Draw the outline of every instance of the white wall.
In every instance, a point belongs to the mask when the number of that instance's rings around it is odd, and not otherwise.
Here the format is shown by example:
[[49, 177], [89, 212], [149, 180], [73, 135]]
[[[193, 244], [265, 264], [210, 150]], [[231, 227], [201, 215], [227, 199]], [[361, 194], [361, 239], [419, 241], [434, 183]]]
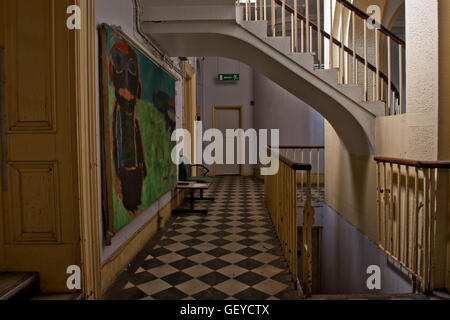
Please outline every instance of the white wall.
[[439, 43], [438, 20], [438, 0], [423, 1], [419, 0], [407, 0], [405, 4], [406, 30], [406, 51], [407, 71], [406, 75], [408, 114], [411, 114], [408, 136], [408, 156], [413, 159], [428, 160], [437, 160], [437, 119], [439, 100]]
[[[254, 121], [257, 129], [280, 129], [280, 145], [303, 146], [324, 146], [324, 118], [317, 112], [308, 105], [263, 75], [255, 71], [254, 76], [255, 104]], [[320, 172], [324, 173], [324, 157], [321, 153], [322, 158]], [[317, 172], [317, 161], [313, 161], [313, 172]], [[314, 159], [317, 159], [314, 152]], [[310, 158], [305, 154], [308, 160]]]
[[[254, 108], [250, 102], [254, 100], [253, 75], [253, 70], [248, 66], [238, 61], [230, 59], [215, 57], [209, 57], [200, 61], [200, 67], [198, 71], [198, 88], [199, 90], [198, 103], [201, 108], [201, 115], [204, 131], [213, 128], [213, 106], [242, 106], [243, 112], [243, 130], [254, 128], [253, 114], [254, 116]], [[236, 73], [240, 74], [240, 81], [227, 83], [218, 81], [218, 74], [233, 74]], [[243, 174], [253, 174], [253, 165], [244, 165]]]
[[[231, 59], [216, 57], [200, 59], [200, 67], [198, 75], [198, 104], [201, 108], [201, 113], [204, 131], [213, 126], [213, 106], [234, 106], [238, 105], [243, 107], [244, 129], [280, 129], [280, 145], [324, 145], [324, 119], [319, 113], [263, 75], [255, 71], [245, 64]], [[223, 73], [240, 73], [240, 81], [229, 83], [217, 82], [217, 75]], [[253, 166], [247, 164], [244, 168], [244, 173], [253, 173]], [[321, 172], [324, 172], [324, 162], [321, 161]], [[314, 163], [314, 172], [316, 172], [317, 163]], [[255, 105], [250, 105], [253, 100]]]
[[[121, 28], [124, 33], [143, 47], [147, 54], [166, 67], [177, 78], [176, 87], [176, 99], [177, 121], [177, 128], [182, 128], [183, 106], [184, 97], [183, 86], [182, 76], [173, 68], [155, 55], [154, 50], [143, 37], [139, 34], [135, 25], [135, 9], [133, 0], [96, 0], [96, 17], [97, 25], [105, 23]], [[115, 236], [112, 240], [112, 246], [107, 246], [102, 245], [102, 261], [106, 260], [141, 228], [161, 209], [172, 199], [175, 194], [173, 191], [168, 193], [159, 199], [159, 200], [119, 232]], [[103, 240], [103, 228], [101, 234]], [[99, 178], [101, 173], [99, 171]]]

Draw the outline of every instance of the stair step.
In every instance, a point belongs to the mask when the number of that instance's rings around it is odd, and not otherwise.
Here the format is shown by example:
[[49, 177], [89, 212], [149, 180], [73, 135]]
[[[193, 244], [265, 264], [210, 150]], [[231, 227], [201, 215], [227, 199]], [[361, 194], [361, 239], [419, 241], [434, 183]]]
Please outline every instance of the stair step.
[[39, 278], [37, 273], [30, 273], [8, 272], [0, 273], [0, 300], [26, 300], [30, 299], [39, 292]]
[[382, 117], [385, 116], [385, 112], [386, 102], [380, 101], [368, 101], [366, 102], [362, 102], [361, 105], [367, 110], [373, 114], [378, 117]]
[[293, 60], [302, 66], [308, 69], [312, 69], [314, 65], [314, 54], [308, 53], [289, 53], [288, 56]]
[[268, 37], [267, 32], [267, 25], [268, 27], [267, 21], [243, 21], [240, 25], [253, 34], [257, 36], [261, 39], [264, 40]]
[[307, 300], [428, 300], [432, 299], [432, 297], [416, 294], [379, 294], [375, 293], [373, 294], [351, 294], [321, 295], [314, 295]]
[[84, 300], [84, 295], [83, 293], [63, 294], [47, 294], [39, 293], [30, 300], [52, 301], [56, 301], [71, 300], [73, 301], [78, 300]]
[[291, 51], [291, 41], [290, 37], [267, 37], [267, 43], [268, 43], [273, 47], [279, 51], [287, 55], [292, 52]]
[[339, 90], [350, 98], [352, 98], [354, 101], [361, 102], [364, 100], [363, 97], [363, 87], [362, 85], [352, 84], [339, 84], [337, 87]]
[[339, 69], [335, 68], [333, 69], [315, 69], [314, 72], [317, 76], [321, 78], [321, 79], [334, 86], [337, 86], [338, 82]]

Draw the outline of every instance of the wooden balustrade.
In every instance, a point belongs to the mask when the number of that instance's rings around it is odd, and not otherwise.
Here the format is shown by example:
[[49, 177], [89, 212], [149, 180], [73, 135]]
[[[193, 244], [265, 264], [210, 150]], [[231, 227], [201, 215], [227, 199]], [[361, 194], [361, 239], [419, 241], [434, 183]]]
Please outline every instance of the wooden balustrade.
[[[363, 86], [363, 100], [368, 101], [382, 101], [386, 102], [385, 115], [397, 115], [404, 113], [405, 100], [403, 89], [405, 62], [403, 58], [405, 47], [405, 42], [379, 23], [369, 30], [368, 26], [371, 18], [365, 13], [345, 0], [325, 0], [322, 7], [321, 0], [317, 0], [317, 9], [315, 22], [311, 20], [310, 8], [313, 0], [293, 0], [293, 8], [287, 4], [285, 0], [271, 0], [270, 5], [265, 1], [256, 0], [253, 4], [250, 0], [246, 0], [246, 20], [267, 20], [267, 5], [271, 6], [271, 33], [273, 37], [277, 36], [277, 8], [281, 9], [281, 36], [291, 36], [291, 52], [313, 52], [313, 34], [316, 33], [317, 42], [316, 55], [318, 68], [339, 68], [339, 84], [358, 84]], [[325, 7], [330, 13], [329, 25], [334, 26], [339, 25], [341, 30], [328, 31], [324, 30], [321, 22]], [[398, 46], [398, 66], [393, 65], [393, 46]], [[398, 82], [398, 89], [394, 82], [392, 71], [395, 66], [399, 69]], [[356, 39], [360, 34], [363, 45], [362, 49], [356, 48]], [[387, 59], [385, 69], [381, 70], [380, 59], [383, 55]], [[325, 55], [329, 57], [327, 66], [323, 65]], [[380, 43], [385, 43], [387, 48], [381, 47]], [[255, 13], [252, 19], [252, 8], [254, 8]], [[304, 12], [300, 12], [299, 8], [304, 8]], [[375, 61], [369, 61], [371, 55]], [[373, 39], [373, 43], [369, 43], [369, 39]], [[289, 33], [286, 26], [290, 26]], [[369, 51], [374, 51], [373, 56]], [[328, 41], [328, 47], [324, 43]], [[351, 57], [352, 63], [348, 62]], [[260, 12], [258, 16], [258, 7]], [[334, 22], [338, 19], [338, 23]]]
[[[429, 294], [434, 288], [435, 275], [432, 271], [446, 269], [438, 266], [436, 255], [440, 250], [436, 246], [443, 242], [436, 239], [446, 239], [446, 218], [448, 206], [444, 206], [442, 215], [438, 204], [442, 202], [437, 200], [438, 180], [439, 176], [444, 190], [448, 190], [448, 175], [450, 167], [450, 162], [424, 162], [400, 159], [377, 157], [377, 188], [378, 241], [379, 247], [404, 268], [414, 277], [413, 286], [415, 291], [416, 280], [420, 282], [422, 291]], [[445, 225], [440, 233], [439, 222]], [[448, 197], [448, 192], [447, 193], [444, 197]]]
[[[280, 161], [280, 166], [277, 174], [270, 176], [265, 176], [265, 200], [285, 257], [288, 264], [293, 281], [298, 285], [298, 289], [310, 296], [312, 293], [312, 227], [314, 223], [314, 209], [311, 204], [311, 175], [312, 165], [296, 162], [283, 156], [278, 151], [269, 148], [272, 157], [278, 157]], [[301, 285], [298, 276], [298, 232], [297, 209], [297, 171], [306, 171], [307, 179], [307, 195], [304, 207], [303, 218], [303, 231], [302, 266], [302, 276]]]
[[[323, 175], [321, 161], [325, 157], [324, 153], [325, 147], [323, 146], [280, 146], [278, 148], [283, 156], [294, 161], [299, 161], [302, 163], [308, 163], [312, 165], [316, 165], [316, 171], [311, 173], [313, 182], [315, 182], [316, 186], [314, 189], [318, 196], [320, 195], [321, 176]], [[303, 201], [304, 197], [305, 186], [306, 180], [305, 172], [299, 172], [300, 184], [300, 200]]]

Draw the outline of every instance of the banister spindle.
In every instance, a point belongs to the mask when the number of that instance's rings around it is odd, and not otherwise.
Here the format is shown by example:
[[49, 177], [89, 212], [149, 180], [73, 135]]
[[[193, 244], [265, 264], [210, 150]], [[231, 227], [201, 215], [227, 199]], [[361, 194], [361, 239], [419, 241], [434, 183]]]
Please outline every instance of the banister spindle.
[[343, 10], [344, 6], [341, 2], [340, 5], [340, 25], [341, 29], [340, 34], [340, 43], [341, 41], [339, 60], [339, 65], [340, 73], [339, 71], [340, 79], [340, 83], [343, 84], [345, 83], [344, 59], [344, 25]]
[[391, 64], [391, 39], [390, 35], [388, 35], [387, 40], [387, 54], [388, 52], [387, 59], [387, 64], [388, 72], [387, 70], [388, 76], [387, 90], [388, 96], [388, 105], [389, 115], [393, 115], [392, 104], [392, 89], [391, 85], [392, 83]]
[[375, 52], [376, 68], [376, 72], [375, 87], [376, 93], [375, 100], [378, 101], [380, 100], [379, 93], [379, 80], [380, 82], [379, 73], [379, 52], [378, 33], [378, 28], [376, 28], [374, 29], [375, 37]]
[[294, 26], [294, 15], [292, 12], [291, 17], [291, 52], [295, 52], [295, 43]]
[[246, 21], [249, 21], [250, 19], [250, 0], [247, 0], [246, 3]]
[[286, 0], [282, 0], [282, 36], [285, 37], [286, 35]]
[[256, 21], [260, 20], [258, 18], [258, 0], [255, 0], [255, 4], [254, 11], [255, 21]]
[[407, 267], [411, 268], [410, 257], [410, 242], [409, 238], [410, 234], [409, 235], [410, 227], [410, 183], [409, 170], [409, 166], [406, 166], [406, 189], [405, 202], [406, 200], [405, 207], [405, 222], [404, 243], [405, 250], [404, 257], [404, 261], [406, 261]]
[[423, 224], [423, 240], [422, 244], [423, 248], [423, 278], [425, 284], [425, 288], [423, 288], [425, 292], [429, 292], [429, 259], [428, 261], [430, 246], [429, 248], [430, 241], [429, 236], [430, 238], [430, 224], [431, 226], [430, 219], [430, 175], [431, 169], [423, 169], [424, 179], [424, 199]]
[[310, 39], [310, 24], [309, 5], [309, 0], [305, 0], [305, 9], [306, 23], [305, 27], [306, 31], [306, 40], [307, 50], [306, 50], [308, 53], [311, 52]]
[[304, 39], [305, 35], [304, 26], [304, 22], [302, 18], [301, 23], [301, 52], [304, 53], [305, 51], [305, 41]]
[[318, 198], [320, 195], [320, 149], [317, 149], [318, 156], [317, 159], [317, 186]]
[[[301, 171], [301, 201], [303, 201], [304, 182], [304, 171]], [[303, 164], [304, 162], [304, 149], [301, 149], [301, 160]]]
[[400, 114], [404, 113], [403, 112], [403, 55], [402, 46], [403, 45], [399, 44], [399, 98]]
[[294, 0], [294, 52], [298, 52], [298, 0]]
[[384, 183], [383, 181], [384, 191], [383, 195], [384, 205], [384, 247], [387, 251], [388, 249], [388, 203], [389, 197], [387, 185], [387, 174], [386, 163], [383, 163], [383, 177]]
[[418, 249], [417, 251], [418, 245], [418, 229], [419, 227], [418, 222], [418, 218], [420, 209], [419, 204], [419, 169], [415, 167], [415, 182], [414, 197], [414, 201], [413, 224], [413, 228], [412, 251], [412, 267], [414, 271], [417, 271], [418, 263]]
[[318, 41], [317, 52], [318, 57], [319, 69], [322, 69], [322, 41], [321, 22], [321, 1], [323, 0], [317, 0], [317, 37]]
[[432, 281], [431, 284], [434, 290], [434, 278], [431, 274], [433, 268], [434, 270], [435, 262], [435, 255], [434, 251], [435, 245], [435, 235], [436, 217], [435, 213], [436, 213], [435, 209], [436, 203], [435, 204], [436, 198], [436, 181], [438, 169], [430, 169], [430, 229], [429, 258], [428, 256], [429, 262], [429, 273], [430, 271], [429, 279]]
[[375, 101], [376, 101], [376, 73], [374, 72], [372, 72], [372, 84], [373, 82], [372, 89], [372, 100]]
[[333, 40], [333, 0], [330, 0], [330, 31], [329, 50], [329, 68], [332, 69], [333, 69], [334, 65], [333, 48], [334, 45]]
[[264, 20], [267, 21], [267, 0], [263, 0], [264, 10]]
[[357, 62], [356, 55], [356, 25], [355, 12], [352, 12], [352, 32], [353, 36], [352, 38], [353, 58], [353, 83], [356, 84], [358, 83]]
[[263, 0], [260, 0], [260, 5], [259, 7], [260, 11], [259, 16], [260, 20], [264, 20], [264, 11], [263, 11], [264, 9]]
[[377, 182], [377, 208], [378, 236], [378, 244], [381, 245], [382, 243], [382, 236], [381, 238], [382, 231], [381, 210], [382, 206], [381, 189], [382, 189], [381, 185], [381, 181], [380, 162], [376, 162]]
[[363, 23], [364, 25], [364, 71], [364, 101], [368, 101], [368, 55], [367, 36], [367, 25], [368, 21], [366, 20], [365, 19]]
[[271, 7], [271, 14], [272, 36], [275, 37], [276, 37], [276, 5], [275, 0], [272, 0]]
[[390, 199], [389, 203], [390, 213], [390, 223], [389, 228], [390, 226], [389, 234], [390, 232], [389, 245], [389, 252], [394, 255], [394, 217], [395, 213], [394, 200], [394, 180], [393, 165], [391, 162], [390, 167]]
[[397, 176], [397, 206], [398, 210], [397, 221], [397, 235], [396, 239], [397, 253], [397, 257], [401, 257], [401, 236], [402, 216], [402, 203], [401, 198], [402, 200], [401, 188], [402, 184], [401, 180], [402, 176], [401, 171], [401, 166], [399, 163], [397, 166], [398, 173]]

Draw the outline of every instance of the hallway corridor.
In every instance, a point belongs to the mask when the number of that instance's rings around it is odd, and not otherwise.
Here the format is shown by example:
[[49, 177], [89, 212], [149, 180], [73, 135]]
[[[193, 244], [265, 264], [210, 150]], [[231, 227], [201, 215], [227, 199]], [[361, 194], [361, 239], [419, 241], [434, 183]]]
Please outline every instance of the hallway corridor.
[[286, 263], [264, 202], [264, 183], [254, 178], [238, 177], [217, 177], [205, 197], [215, 197], [215, 203], [209, 202], [198, 205], [209, 210], [208, 216], [192, 215], [178, 215], [171, 218], [166, 228], [154, 237], [121, 275], [104, 296], [105, 299], [116, 300], [270, 300], [299, 299], [291, 281]]

